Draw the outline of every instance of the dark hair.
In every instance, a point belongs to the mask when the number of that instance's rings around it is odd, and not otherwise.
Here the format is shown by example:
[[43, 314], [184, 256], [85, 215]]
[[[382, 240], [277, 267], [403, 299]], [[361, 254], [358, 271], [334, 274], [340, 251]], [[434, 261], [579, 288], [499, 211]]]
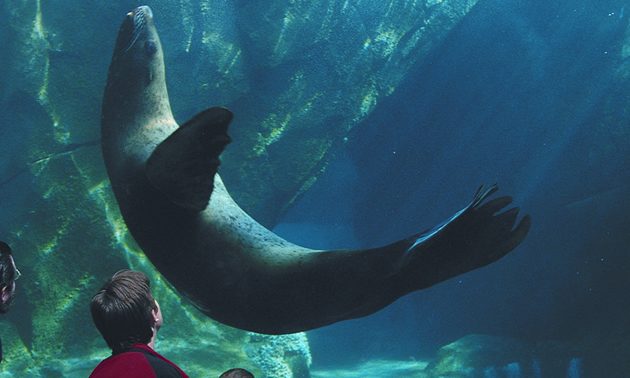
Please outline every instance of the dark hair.
[[12, 251], [8, 244], [0, 241], [0, 290], [7, 288], [9, 294], [8, 299], [0, 300], [0, 315], [8, 312], [12, 306], [14, 294], [13, 288], [16, 276], [16, 269], [14, 264], [12, 261]]
[[227, 371], [222, 374], [219, 378], [255, 378], [253, 374], [250, 372], [244, 369], [240, 368], [235, 368]]
[[144, 273], [130, 270], [121, 270], [108, 280], [94, 296], [90, 303], [90, 310], [95, 325], [114, 354], [137, 343], [148, 344], [153, 335], [151, 310], [158, 310], [150, 289], [150, 281]]
[[5, 242], [0, 241], [0, 289], [4, 287], [11, 286], [15, 278], [16, 271], [11, 257], [12, 255], [12, 251], [10, 247]]

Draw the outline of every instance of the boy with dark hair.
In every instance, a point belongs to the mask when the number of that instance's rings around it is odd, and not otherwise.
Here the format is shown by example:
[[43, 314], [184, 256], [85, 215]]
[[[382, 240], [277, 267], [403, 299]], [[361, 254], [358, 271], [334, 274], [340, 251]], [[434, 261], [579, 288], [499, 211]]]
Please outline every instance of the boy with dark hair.
[[227, 371], [222, 374], [219, 378], [255, 378], [253, 374], [250, 372], [244, 369], [240, 368], [235, 368]]
[[112, 356], [102, 361], [91, 374], [89, 378], [104, 378], [108, 377], [161, 378], [171, 377], [184, 378], [189, 378], [180, 368], [154, 351], [157, 332], [162, 325], [162, 315], [157, 301], [153, 298], [150, 288], [150, 282], [146, 275], [137, 271], [121, 270], [108, 280], [92, 299], [90, 303], [90, 309], [94, 323], [112, 351]]

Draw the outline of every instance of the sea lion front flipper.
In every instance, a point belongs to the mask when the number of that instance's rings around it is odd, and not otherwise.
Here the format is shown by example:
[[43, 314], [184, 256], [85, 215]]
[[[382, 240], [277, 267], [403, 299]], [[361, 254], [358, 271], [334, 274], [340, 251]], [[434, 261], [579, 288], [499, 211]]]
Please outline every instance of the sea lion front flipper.
[[187, 209], [195, 211], [203, 211], [207, 205], [213, 189], [214, 178], [220, 164], [219, 156], [231, 141], [226, 129], [234, 116], [227, 108], [215, 107], [204, 110], [182, 125], [158, 146], [147, 161], [146, 168], [146, 174], [150, 182], [162, 192], [173, 202]]

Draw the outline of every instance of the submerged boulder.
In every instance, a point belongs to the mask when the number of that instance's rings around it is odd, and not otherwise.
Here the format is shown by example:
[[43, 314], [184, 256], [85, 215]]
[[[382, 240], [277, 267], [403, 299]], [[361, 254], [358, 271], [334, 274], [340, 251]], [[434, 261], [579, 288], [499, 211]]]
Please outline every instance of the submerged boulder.
[[533, 354], [533, 347], [519, 340], [485, 335], [469, 335], [439, 349], [435, 360], [427, 368], [430, 377], [506, 377], [536, 376], [532, 373]]
[[469, 335], [441, 348], [420, 376], [428, 378], [439, 377], [484, 378], [488, 377], [507, 378], [530, 377], [565, 377], [626, 376], [630, 370], [630, 364], [625, 357], [629, 348], [628, 343], [620, 333], [616, 335], [596, 333], [586, 334], [569, 341], [543, 340], [533, 343], [511, 338], [486, 335]]

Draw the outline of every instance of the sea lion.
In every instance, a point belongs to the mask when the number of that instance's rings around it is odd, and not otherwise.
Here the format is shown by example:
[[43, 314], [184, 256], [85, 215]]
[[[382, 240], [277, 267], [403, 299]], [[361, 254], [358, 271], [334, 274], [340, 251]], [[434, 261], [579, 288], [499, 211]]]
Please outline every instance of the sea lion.
[[470, 204], [443, 223], [432, 229], [384, 247], [360, 250], [313, 250], [295, 245], [279, 237], [253, 220], [232, 200], [218, 174], [219, 156], [230, 140], [226, 130], [233, 116], [226, 108], [209, 108], [179, 127], [173, 117], [166, 88], [163, 53], [150, 8], [143, 6], [129, 13], [120, 28], [109, 70], [103, 103], [101, 124], [103, 157], [115, 196], [128, 229], [146, 255], [162, 275], [185, 297], [207, 316], [227, 325], [259, 333], [282, 334], [314, 329], [340, 321], [369, 315], [387, 306], [400, 297], [492, 263], [510, 252], [525, 238], [530, 226], [530, 216], [524, 216], [515, 228], [518, 207], [496, 214], [512, 202], [508, 196], [481, 203], [497, 189], [496, 185], [481, 187]]

